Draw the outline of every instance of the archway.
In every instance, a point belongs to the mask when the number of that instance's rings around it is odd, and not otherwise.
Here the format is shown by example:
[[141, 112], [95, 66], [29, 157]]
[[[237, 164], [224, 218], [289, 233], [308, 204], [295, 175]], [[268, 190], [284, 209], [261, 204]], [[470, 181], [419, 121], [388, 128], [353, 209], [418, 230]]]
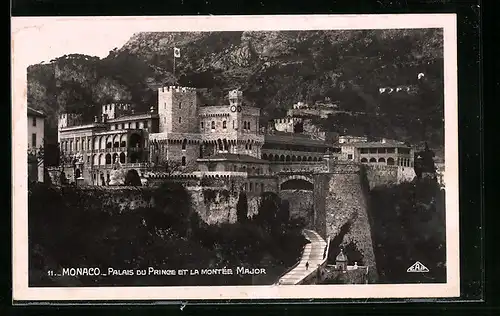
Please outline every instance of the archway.
[[367, 158], [362, 158], [361, 161], [363, 163], [367, 163], [368, 162]]
[[378, 162], [381, 163], [385, 163], [386, 162], [384, 158], [379, 158]]
[[370, 158], [369, 162], [371, 163], [375, 163], [378, 161], [374, 158]]
[[314, 187], [313, 183], [310, 182], [303, 179], [291, 179], [284, 182], [280, 185], [280, 190], [304, 190], [313, 191]]
[[387, 160], [387, 165], [394, 165], [395, 163], [394, 159], [391, 157], [390, 156]]

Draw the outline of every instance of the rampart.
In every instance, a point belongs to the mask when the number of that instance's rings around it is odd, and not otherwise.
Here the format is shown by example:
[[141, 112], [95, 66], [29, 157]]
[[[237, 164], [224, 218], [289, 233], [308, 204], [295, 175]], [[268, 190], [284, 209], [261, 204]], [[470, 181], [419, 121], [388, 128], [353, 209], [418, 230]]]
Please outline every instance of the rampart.
[[411, 167], [405, 167], [394, 165], [375, 165], [366, 164], [366, 174], [370, 188], [370, 189], [378, 186], [387, 185], [394, 185], [403, 182], [408, 182], [413, 180], [415, 176], [415, 170]]
[[341, 229], [345, 225], [349, 227], [342, 240], [340, 246], [345, 246], [350, 243], [354, 244], [363, 256], [363, 264], [368, 265], [372, 268], [370, 279], [376, 279], [376, 266], [371, 235], [371, 229], [368, 214], [368, 203], [366, 193], [362, 181], [366, 181], [364, 173], [360, 171], [363, 166], [355, 164], [332, 164], [328, 173], [319, 174], [315, 175], [314, 206], [315, 204], [314, 219], [316, 231], [325, 238], [334, 238], [342, 233]]

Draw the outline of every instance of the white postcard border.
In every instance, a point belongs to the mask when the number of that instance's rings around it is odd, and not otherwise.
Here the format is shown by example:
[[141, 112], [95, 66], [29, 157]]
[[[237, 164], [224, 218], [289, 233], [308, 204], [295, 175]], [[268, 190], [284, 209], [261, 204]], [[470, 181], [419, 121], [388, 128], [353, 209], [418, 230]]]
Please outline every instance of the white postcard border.
[[[192, 300], [263, 299], [360, 298], [423, 298], [456, 297], [460, 296], [459, 245], [459, 212], [458, 122], [457, 45], [456, 14], [399, 14], [395, 15], [356, 15], [236, 16], [130, 17], [41, 17], [12, 19], [12, 89], [13, 94], [12, 115], [12, 157], [13, 205], [12, 215], [13, 239], [13, 300], [27, 301], [108, 300]], [[443, 28], [444, 39], [445, 109], [445, 169], [444, 179], [446, 186], [446, 242], [447, 282], [442, 284], [398, 284], [270, 286], [129, 287], [45, 288], [28, 287], [28, 241], [27, 178], [27, 73], [30, 52], [43, 44], [44, 29], [55, 28], [65, 28], [69, 31], [81, 29], [98, 34], [103, 27], [114, 28], [131, 33], [137, 32], [172, 31], [299, 30], [346, 29], [380, 29]]]

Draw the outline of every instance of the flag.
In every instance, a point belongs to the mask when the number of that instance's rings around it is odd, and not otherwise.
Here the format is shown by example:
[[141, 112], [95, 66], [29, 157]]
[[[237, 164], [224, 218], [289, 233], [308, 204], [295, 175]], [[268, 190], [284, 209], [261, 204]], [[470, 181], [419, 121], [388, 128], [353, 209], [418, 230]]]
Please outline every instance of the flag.
[[174, 47], [174, 56], [175, 58], [179, 58], [180, 56], [180, 48]]

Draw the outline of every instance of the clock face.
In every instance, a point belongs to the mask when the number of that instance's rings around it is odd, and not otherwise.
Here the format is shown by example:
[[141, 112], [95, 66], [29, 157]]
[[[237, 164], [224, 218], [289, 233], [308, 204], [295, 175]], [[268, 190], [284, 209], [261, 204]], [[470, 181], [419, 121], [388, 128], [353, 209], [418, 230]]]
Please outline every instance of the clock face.
[[232, 105], [234, 106], [231, 106], [230, 110], [232, 111], [230, 112], [235, 112], [236, 110], [236, 106]]

